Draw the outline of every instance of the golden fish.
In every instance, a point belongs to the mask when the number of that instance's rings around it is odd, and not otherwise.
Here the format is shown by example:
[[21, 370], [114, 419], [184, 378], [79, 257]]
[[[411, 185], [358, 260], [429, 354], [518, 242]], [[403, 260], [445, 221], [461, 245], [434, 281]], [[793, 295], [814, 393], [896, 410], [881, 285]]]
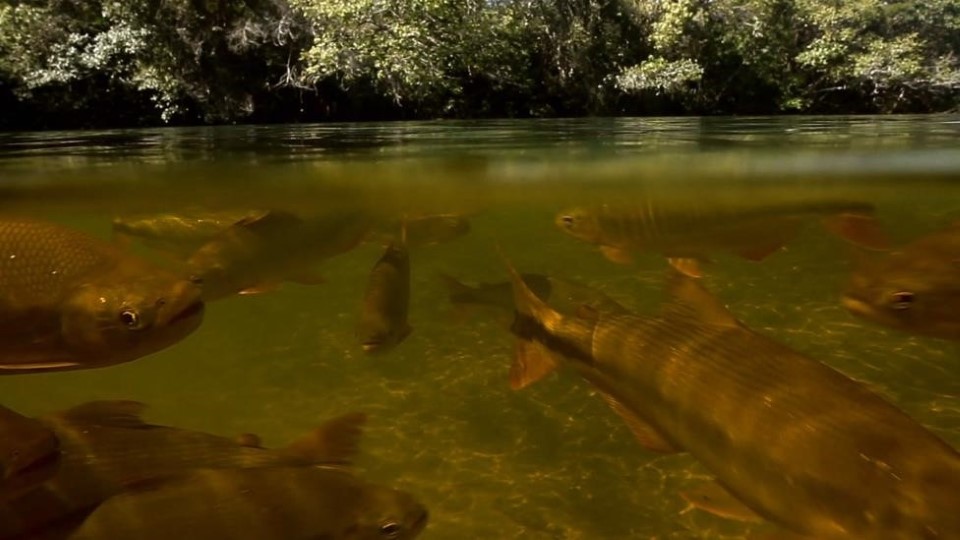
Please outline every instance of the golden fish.
[[270, 467], [255, 469], [203, 469], [137, 487], [111, 498], [97, 508], [68, 539], [73, 540], [112, 540], [116, 539], [145, 540], [208, 540], [212, 539], [255, 540], [406, 540], [416, 538], [426, 526], [428, 515], [427, 509], [408, 493], [366, 482], [343, 470], [303, 467]]
[[843, 297], [843, 305], [851, 312], [868, 320], [893, 328], [918, 334], [947, 339], [960, 340], [960, 223], [955, 223], [945, 229], [918, 239], [882, 257], [865, 257], [853, 275]]
[[531, 293], [517, 272], [511, 268], [518, 315], [512, 330], [519, 337], [511, 379], [513, 387], [525, 387], [560, 365], [570, 367], [595, 386], [646, 447], [659, 452], [688, 452], [717, 478], [715, 488], [687, 496], [687, 500], [724, 516], [753, 516], [773, 523], [797, 537], [824, 540], [926, 540], [960, 537], [960, 453], [863, 385], [824, 365], [746, 328], [695, 280], [677, 274], [671, 284], [672, 301], [656, 317], [588, 310], [574, 317], [560, 314]]
[[262, 211], [247, 210], [233, 211], [201, 211], [120, 217], [113, 219], [113, 231], [115, 236], [122, 239], [137, 239], [148, 247], [185, 259], [204, 244], [235, 223], [247, 219], [253, 219], [266, 213]]
[[0, 374], [93, 368], [131, 361], [174, 344], [193, 332], [201, 324], [203, 308], [199, 289], [188, 281], [83, 233], [51, 223], [17, 219], [0, 219]]
[[410, 273], [409, 256], [405, 243], [405, 235], [401, 235], [401, 240], [390, 244], [371, 271], [361, 306], [360, 317], [356, 332], [361, 345], [366, 353], [379, 353], [389, 351], [405, 339], [413, 331], [408, 322], [410, 290]]
[[59, 465], [55, 475], [38, 486], [13, 496], [0, 496], [0, 539], [17, 538], [83, 515], [105, 500], [134, 484], [199, 468], [249, 468], [275, 466], [342, 465], [348, 464], [356, 453], [364, 414], [350, 414], [331, 420], [283, 449], [265, 449], [249, 444], [241, 444], [230, 438], [146, 423], [139, 417], [145, 405], [132, 401], [94, 401], [38, 420], [54, 432], [59, 442]]
[[251, 294], [268, 290], [285, 281], [307, 284], [316, 284], [324, 281], [316, 271], [316, 266], [325, 259], [349, 251], [366, 238], [370, 229], [370, 219], [360, 212], [335, 212], [307, 219], [282, 211], [271, 211], [258, 216], [242, 220], [223, 231], [197, 250], [188, 260], [189, 272], [195, 282], [202, 286], [204, 300], [214, 300], [237, 294]]
[[873, 206], [860, 203], [832, 202], [780, 205], [731, 207], [685, 206], [673, 208], [648, 202], [629, 205], [605, 205], [589, 208], [577, 208], [561, 211], [554, 222], [564, 232], [579, 239], [598, 245], [605, 256], [612, 261], [625, 264], [632, 261], [631, 252], [642, 251], [661, 253], [678, 270], [692, 277], [701, 277], [700, 263], [706, 261], [709, 254], [718, 251], [731, 252], [749, 260], [759, 261], [779, 250], [796, 236], [803, 225], [812, 218], [819, 217], [824, 225], [836, 234], [856, 244], [877, 249], [886, 248], [887, 239], [872, 216]]

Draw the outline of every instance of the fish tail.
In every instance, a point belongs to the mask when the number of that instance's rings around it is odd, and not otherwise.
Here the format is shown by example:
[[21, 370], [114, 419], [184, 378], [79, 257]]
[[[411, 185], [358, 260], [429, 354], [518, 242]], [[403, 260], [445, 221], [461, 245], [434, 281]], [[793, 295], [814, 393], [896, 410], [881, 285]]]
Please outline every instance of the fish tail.
[[513, 292], [515, 310], [519, 315], [528, 317], [536, 321], [548, 331], [556, 329], [562, 321], [562, 316], [534, 294], [499, 246], [498, 251], [510, 275]]
[[533, 325], [540, 326], [548, 333], [559, 326], [563, 317], [550, 307], [532, 292], [499, 246], [497, 248], [510, 274], [514, 297], [516, 316], [512, 329], [517, 336], [510, 372], [510, 387], [515, 390], [521, 389], [541, 379], [556, 369], [558, 362], [556, 355], [548, 346], [523, 330], [527, 326]]
[[891, 246], [891, 241], [879, 222], [871, 213], [861, 212], [845, 212], [822, 218], [822, 224], [826, 230], [858, 247], [874, 250], [888, 250]]
[[454, 304], [463, 304], [476, 302], [476, 290], [453, 277], [444, 273], [438, 273], [439, 278], [447, 289], [449, 301]]

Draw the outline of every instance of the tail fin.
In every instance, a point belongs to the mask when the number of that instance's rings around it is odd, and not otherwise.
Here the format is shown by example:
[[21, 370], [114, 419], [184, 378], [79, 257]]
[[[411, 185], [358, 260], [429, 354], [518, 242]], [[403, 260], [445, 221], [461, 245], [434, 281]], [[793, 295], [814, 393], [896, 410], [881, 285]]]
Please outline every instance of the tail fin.
[[442, 281], [448, 292], [449, 301], [454, 304], [467, 303], [473, 303], [475, 300], [475, 289], [463, 283], [450, 275], [443, 273], [438, 273], [438, 277]]
[[514, 298], [514, 306], [517, 313], [533, 319], [549, 331], [556, 329], [563, 317], [535, 295], [524, 281], [521, 275], [513, 266], [500, 247], [498, 245], [497, 249], [510, 275]]

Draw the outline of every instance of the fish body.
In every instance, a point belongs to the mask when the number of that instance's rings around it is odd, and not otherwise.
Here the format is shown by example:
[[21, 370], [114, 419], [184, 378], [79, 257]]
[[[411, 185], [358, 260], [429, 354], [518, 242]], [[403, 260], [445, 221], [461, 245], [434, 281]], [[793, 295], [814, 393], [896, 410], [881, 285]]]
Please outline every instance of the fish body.
[[662, 452], [688, 452], [711, 472], [732, 501], [799, 537], [824, 540], [927, 540], [960, 536], [960, 453], [885, 400], [839, 372], [746, 328], [693, 279], [677, 275], [672, 287], [675, 300], [657, 317], [595, 311], [573, 316], [563, 316], [532, 295], [514, 271], [514, 283], [518, 315], [513, 330], [520, 337], [511, 376], [515, 387], [522, 387], [549, 372], [551, 363], [570, 366], [599, 390], [646, 447]]
[[116, 236], [137, 239], [147, 246], [185, 259], [204, 244], [235, 223], [247, 219], [252, 219], [266, 212], [260, 211], [248, 210], [232, 211], [202, 211], [133, 216], [115, 218], [113, 222], [113, 231]]
[[60, 456], [56, 473], [45, 482], [14, 496], [0, 496], [0, 539], [19, 538], [84, 514], [102, 502], [135, 484], [157, 478], [179, 474], [194, 468], [249, 468], [275, 466], [305, 466], [318, 463], [338, 465], [347, 463], [356, 451], [363, 415], [348, 415], [328, 422], [286, 448], [267, 449], [241, 444], [232, 438], [144, 423], [139, 417], [144, 405], [130, 401], [95, 401], [78, 406], [58, 414], [38, 419], [58, 438]]
[[306, 467], [271, 467], [256, 469], [227, 469], [201, 470], [118, 495], [98, 507], [68, 539], [73, 540], [103, 540], [121, 538], [135, 540], [205, 540], [219, 538], [238, 540], [405, 540], [417, 537], [427, 523], [427, 510], [408, 493], [366, 482], [345, 471]]
[[886, 247], [886, 238], [872, 217], [873, 207], [863, 203], [829, 202], [802, 204], [733, 207], [694, 205], [670, 207], [649, 202], [630, 205], [605, 205], [564, 210], [557, 215], [555, 223], [564, 232], [574, 237], [600, 246], [605, 256], [616, 262], [626, 263], [631, 261], [631, 253], [640, 251], [662, 253], [680, 272], [699, 278], [698, 261], [703, 262], [714, 252], [730, 252], [749, 260], [759, 261], [779, 250], [796, 236], [804, 224], [813, 218], [821, 217], [825, 226], [850, 241], [873, 248]]
[[410, 291], [410, 271], [409, 254], [403, 238], [398, 242], [392, 242], [386, 249], [371, 271], [360, 308], [360, 316], [356, 331], [357, 337], [364, 351], [370, 353], [380, 353], [389, 351], [405, 339], [412, 330], [408, 322]]
[[406, 230], [406, 238], [405, 242], [408, 248], [414, 248], [450, 242], [468, 233], [470, 229], [470, 223], [464, 216], [457, 214], [437, 214], [403, 218], [402, 223], [391, 222], [375, 235], [376, 239], [386, 245], [396, 239], [396, 232], [402, 225]]
[[271, 211], [238, 222], [221, 232], [191, 255], [187, 263], [192, 280], [201, 284], [204, 299], [215, 300], [238, 294], [249, 294], [269, 289], [284, 281], [291, 281], [306, 284], [321, 283], [322, 279], [315, 272], [315, 266], [326, 259], [350, 250], [360, 243], [369, 234], [370, 220], [359, 212], [336, 212], [306, 219], [283, 211]]
[[50, 478], [55, 472], [59, 456], [59, 440], [50, 428], [38, 420], [24, 416], [0, 405], [0, 501], [9, 496], [14, 496]]
[[854, 314], [879, 324], [917, 334], [960, 341], [960, 222], [945, 229], [918, 239], [881, 257], [866, 258], [852, 276], [843, 296], [843, 305]]
[[1, 219], [0, 224], [0, 374], [92, 368], [130, 361], [165, 348], [183, 339], [201, 324], [204, 307], [197, 287], [188, 281], [91, 236], [56, 224], [22, 219]]

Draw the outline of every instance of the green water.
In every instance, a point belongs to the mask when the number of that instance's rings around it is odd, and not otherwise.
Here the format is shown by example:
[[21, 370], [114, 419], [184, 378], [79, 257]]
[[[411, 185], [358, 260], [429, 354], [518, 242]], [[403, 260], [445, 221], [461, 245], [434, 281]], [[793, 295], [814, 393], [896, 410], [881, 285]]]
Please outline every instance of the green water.
[[[507, 316], [491, 311], [453, 312], [437, 274], [443, 272], [471, 281], [503, 281], [507, 275], [493, 247], [498, 242], [520, 269], [583, 281], [643, 313], [655, 308], [667, 263], [655, 254], [642, 254], [631, 267], [603, 260], [595, 248], [561, 233], [552, 222], [557, 211], [577, 204], [637, 199], [718, 203], [839, 199], [872, 203], [889, 234], [899, 243], [936, 230], [960, 217], [960, 117], [894, 117], [890, 118], [786, 118], [535, 121], [237, 127], [0, 135], [0, 212], [44, 218], [108, 238], [113, 217], [184, 209], [271, 208], [305, 212], [353, 206], [383, 217], [430, 213], [461, 213], [470, 217], [471, 232], [453, 242], [412, 250], [411, 336], [387, 356], [365, 357], [354, 337], [354, 326], [367, 275], [383, 248], [370, 243], [323, 263], [324, 286], [285, 285], [273, 292], [210, 303], [202, 327], [180, 344], [137, 361], [100, 370], [0, 377], [2, 404], [28, 414], [46, 413], [92, 399], [136, 399], [150, 404], [147, 420], [226, 435], [255, 431], [270, 445], [280, 445], [333, 415], [358, 409], [371, 415], [359, 468], [366, 477], [413, 492], [432, 512], [425, 539], [742, 538], [754, 527], [686, 509], [677, 492], [709, 477], [688, 455], [657, 456], [640, 447], [622, 423], [575, 374], [560, 373], [517, 393], [508, 389], [507, 374], [512, 348]], [[958, 343], [897, 333], [854, 318], [839, 305], [839, 293], [850, 271], [849, 247], [813, 222], [784, 250], [759, 263], [721, 254], [707, 269], [706, 283], [748, 326], [865, 382], [955, 446], [960, 445], [960, 347]]]

